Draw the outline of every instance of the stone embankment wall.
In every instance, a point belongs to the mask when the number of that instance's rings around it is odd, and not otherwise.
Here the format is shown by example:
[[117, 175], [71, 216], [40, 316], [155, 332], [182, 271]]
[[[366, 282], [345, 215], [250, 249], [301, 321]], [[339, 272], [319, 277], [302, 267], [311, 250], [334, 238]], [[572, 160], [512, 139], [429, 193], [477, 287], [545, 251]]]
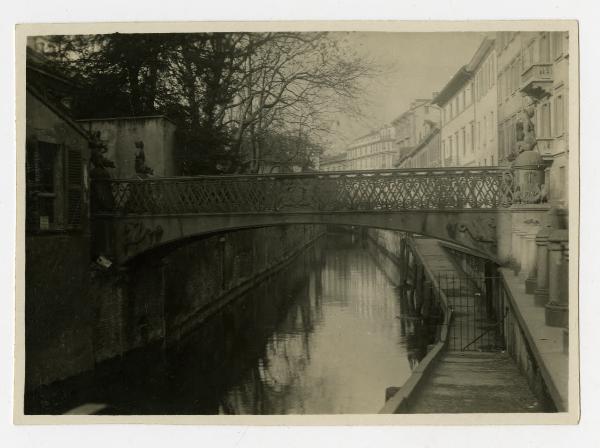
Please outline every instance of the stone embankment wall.
[[[324, 226], [306, 225], [289, 225], [236, 231], [187, 242], [160, 257], [144, 259], [126, 268], [111, 267], [105, 270], [91, 264], [81, 247], [89, 247], [89, 239], [83, 239], [74, 247], [74, 239], [65, 237], [48, 237], [39, 244], [27, 244], [28, 258], [45, 257], [44, 270], [32, 264], [26, 267], [27, 289], [27, 314], [26, 393], [33, 401], [26, 399], [26, 406], [40, 407], [38, 401], [52, 395], [52, 386], [64, 381], [73, 382], [93, 371], [108, 368], [128, 353], [150, 346], [175, 344], [217, 310], [277, 270], [325, 231]], [[47, 284], [53, 284], [54, 295], [48, 292]]]
[[213, 236], [190, 242], [175, 249], [160, 259], [152, 260], [146, 259], [127, 269], [116, 272], [98, 272], [93, 279], [93, 299], [96, 315], [94, 333], [94, 350], [95, 362], [99, 363], [153, 343], [175, 344], [217, 310], [259, 282], [267, 275], [280, 267], [309, 243], [325, 232], [324, 227], [311, 225], [290, 225], [243, 230]]
[[401, 245], [401, 241], [408, 235], [404, 232], [390, 230], [376, 229], [367, 229], [367, 236], [376, 243], [380, 249], [384, 251], [394, 260], [399, 262], [400, 261], [399, 257]]

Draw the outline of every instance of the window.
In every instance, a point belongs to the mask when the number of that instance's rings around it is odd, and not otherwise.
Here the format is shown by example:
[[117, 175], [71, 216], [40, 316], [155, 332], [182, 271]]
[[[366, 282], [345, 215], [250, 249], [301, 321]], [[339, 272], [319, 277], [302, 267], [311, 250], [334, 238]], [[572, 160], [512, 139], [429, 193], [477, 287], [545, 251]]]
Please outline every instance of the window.
[[558, 94], [555, 99], [555, 133], [554, 131], [555, 136], [559, 136], [563, 134], [564, 130], [564, 99], [562, 94]]
[[485, 116], [484, 115], [483, 133], [483, 148], [487, 147], [486, 146], [487, 141], [486, 137], [487, 129], [487, 117]]
[[504, 129], [502, 124], [500, 124], [498, 130], [498, 146], [499, 160], [501, 160], [504, 156], [504, 146], [503, 148], [504, 142]]
[[552, 44], [553, 54], [554, 60], [558, 58], [562, 55], [563, 51], [563, 33], [561, 32], [556, 32], [552, 33]]
[[466, 131], [464, 126], [461, 130], [462, 134], [462, 150], [463, 155], [466, 155]]
[[542, 33], [542, 34], [540, 38], [540, 63], [546, 63], [550, 62], [550, 45], [549, 40], [548, 33]]
[[26, 158], [27, 184], [27, 219], [32, 229], [40, 230], [49, 230], [55, 228], [57, 225], [58, 214], [56, 197], [57, 193], [56, 189], [58, 181], [57, 165], [57, 161], [59, 149], [59, 145], [43, 142], [37, 142], [28, 144]]
[[475, 149], [475, 122], [471, 120], [470, 125], [471, 144], [471, 152], [474, 153]]
[[489, 119], [490, 130], [489, 135], [490, 133], [490, 140], [493, 140], [495, 135], [495, 130], [494, 113], [492, 110], [490, 113], [490, 121]]
[[26, 219], [27, 231], [35, 232], [78, 227], [81, 223], [82, 179], [82, 163], [80, 150], [65, 149], [62, 145], [47, 142], [30, 140], [26, 145]]
[[546, 103], [542, 104], [540, 110], [538, 127], [539, 131], [539, 136], [542, 138], [549, 138], [551, 135], [551, 112], [550, 105], [547, 101]]
[[494, 157], [492, 154], [491, 159], [491, 166], [494, 166]]
[[[459, 158], [458, 156], [460, 152], [460, 151], [459, 132], [457, 130], [454, 135], [455, 147], [456, 161], [458, 165]], [[454, 152], [452, 155], [454, 156]]]
[[524, 53], [523, 64], [523, 70], [527, 70], [530, 66], [534, 64], [535, 58], [535, 51], [534, 47], [535, 41], [532, 41], [527, 47]]
[[565, 166], [561, 166], [559, 169], [559, 183], [558, 187], [559, 195], [560, 199], [565, 197], [566, 185], [566, 171]]

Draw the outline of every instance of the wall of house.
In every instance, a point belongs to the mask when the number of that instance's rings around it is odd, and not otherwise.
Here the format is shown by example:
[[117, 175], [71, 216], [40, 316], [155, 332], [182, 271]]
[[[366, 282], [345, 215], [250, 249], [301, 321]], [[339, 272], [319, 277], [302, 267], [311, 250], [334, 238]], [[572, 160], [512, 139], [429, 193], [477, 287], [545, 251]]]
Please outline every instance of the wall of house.
[[[57, 189], [68, 188], [60, 179], [64, 180], [66, 169], [64, 151], [76, 151], [81, 157], [81, 164], [71, 167], [76, 170], [79, 165], [82, 192], [79, 203], [69, 204], [66, 194], [57, 195], [55, 201], [65, 201], [58, 204], [56, 209], [71, 213], [75, 211], [80, 214], [79, 222], [70, 226], [66, 217], [59, 228], [51, 229], [29, 228], [25, 240], [25, 386], [26, 390], [74, 375], [93, 366], [92, 336], [91, 331], [93, 314], [89, 299], [85, 293], [89, 287], [88, 267], [90, 262], [89, 246], [88, 196], [86, 192], [88, 188], [87, 166], [89, 159], [88, 140], [47, 104], [28, 92], [26, 106], [26, 137], [28, 141], [43, 141], [60, 145], [60, 150], [56, 162], [57, 171], [62, 171], [64, 175], [55, 179]], [[28, 213], [32, 212], [28, 203]], [[69, 207], [77, 208], [69, 211]]]
[[465, 166], [472, 165], [474, 161], [472, 154], [469, 150], [472, 144], [472, 124], [475, 118], [474, 112], [472, 90], [472, 82], [468, 81], [459, 89], [455, 93], [446, 104], [442, 105], [443, 114], [443, 118], [441, 130], [442, 150], [442, 156], [443, 166]]
[[175, 155], [175, 125], [165, 117], [157, 116], [155, 117], [131, 117], [108, 119], [80, 120], [81, 126], [90, 131], [100, 131], [102, 140], [107, 143], [107, 157], [115, 162], [116, 167], [110, 171], [114, 178], [133, 178], [137, 177], [135, 170], [135, 155], [136, 151], [135, 142], [140, 140], [144, 142], [144, 149], [147, 166], [153, 169], [156, 176], [165, 177], [177, 175]]
[[509, 154], [516, 151], [516, 125], [519, 113], [523, 110], [525, 100], [519, 91], [522, 66], [521, 58], [522, 34], [518, 32], [498, 32], [496, 38], [497, 71], [498, 107], [497, 117], [498, 125], [499, 156], [501, 161], [506, 159]]
[[474, 107], [474, 116], [475, 144], [467, 149], [468, 158], [465, 161], [465, 165], [468, 159], [469, 164], [484, 166], [494, 166], [498, 165], [497, 125], [497, 96], [496, 79], [497, 75], [496, 68], [496, 55], [494, 50], [492, 49], [483, 60], [473, 75], [474, 97], [475, 102]]

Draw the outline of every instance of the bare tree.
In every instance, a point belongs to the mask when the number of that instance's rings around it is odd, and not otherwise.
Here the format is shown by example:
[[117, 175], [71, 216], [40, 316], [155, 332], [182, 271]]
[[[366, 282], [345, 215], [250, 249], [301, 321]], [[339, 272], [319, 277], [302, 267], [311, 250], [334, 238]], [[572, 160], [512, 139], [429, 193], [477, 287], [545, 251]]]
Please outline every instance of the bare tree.
[[232, 145], [238, 149], [248, 138], [251, 148], [251, 171], [257, 171], [260, 166], [262, 146], [266, 134], [273, 132], [315, 136], [328, 131], [330, 127], [328, 122], [336, 112], [358, 111], [356, 101], [361, 92], [361, 81], [375, 73], [378, 68], [364, 60], [350, 54], [326, 33], [271, 33], [263, 36], [259, 45], [252, 45], [252, 35], [248, 38], [253, 49], [245, 61], [245, 85], [240, 91], [237, 102], [231, 105], [237, 109], [235, 120], [236, 133]]

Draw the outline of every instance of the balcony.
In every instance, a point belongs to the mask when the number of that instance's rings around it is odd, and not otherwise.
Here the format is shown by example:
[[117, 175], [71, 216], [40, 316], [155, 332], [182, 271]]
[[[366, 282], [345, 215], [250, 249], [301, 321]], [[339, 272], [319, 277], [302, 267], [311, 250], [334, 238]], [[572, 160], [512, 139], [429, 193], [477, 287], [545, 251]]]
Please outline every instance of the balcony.
[[548, 157], [552, 155], [553, 151], [553, 138], [549, 138], [539, 137], [535, 140], [537, 140], [537, 147], [541, 156], [544, 157]]
[[538, 100], [551, 95], [551, 91], [553, 80], [553, 68], [551, 64], [533, 64], [523, 71], [521, 75], [521, 84], [520, 91], [528, 96]]

